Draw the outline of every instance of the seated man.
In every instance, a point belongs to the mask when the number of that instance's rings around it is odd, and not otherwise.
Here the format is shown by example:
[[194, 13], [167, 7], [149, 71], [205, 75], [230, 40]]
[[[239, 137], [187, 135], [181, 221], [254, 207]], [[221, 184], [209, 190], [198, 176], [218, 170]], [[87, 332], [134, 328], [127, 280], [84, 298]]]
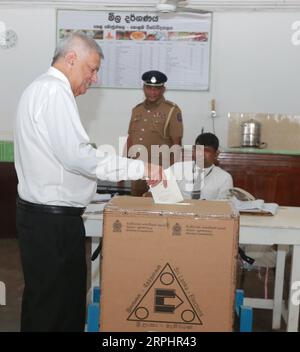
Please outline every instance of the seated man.
[[[196, 138], [195, 145], [193, 147], [192, 160], [188, 161], [178, 162], [172, 165], [171, 169], [177, 180], [178, 185], [182, 193], [184, 199], [204, 199], [208, 200], [223, 199], [229, 198], [229, 189], [233, 187], [233, 183], [232, 176], [227, 172], [215, 165], [219, 152], [219, 140], [213, 133], [202, 133]], [[200, 151], [197, 151], [197, 145], [204, 145], [204, 156], [198, 155]]]
[[[229, 190], [233, 188], [233, 183], [232, 176], [227, 172], [215, 165], [219, 152], [219, 140], [213, 133], [201, 133], [196, 139], [192, 154], [192, 160], [174, 163], [170, 168], [172, 170], [184, 199], [201, 199], [212, 200], [229, 199], [231, 196]], [[239, 248], [239, 253], [242, 261], [252, 265], [254, 261], [256, 266], [274, 267], [274, 252], [271, 246], [262, 246], [248, 245]], [[203, 145], [205, 150], [197, 149], [197, 145]]]

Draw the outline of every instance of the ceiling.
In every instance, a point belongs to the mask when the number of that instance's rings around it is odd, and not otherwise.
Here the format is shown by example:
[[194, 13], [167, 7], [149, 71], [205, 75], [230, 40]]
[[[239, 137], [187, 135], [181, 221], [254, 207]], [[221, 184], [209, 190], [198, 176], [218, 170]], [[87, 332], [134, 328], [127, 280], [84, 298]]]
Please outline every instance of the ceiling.
[[[45, 0], [0, 0], [0, 6], [10, 7], [29, 6], [67, 7], [78, 8], [87, 8], [102, 9], [114, 7], [135, 8], [146, 8], [153, 9], [160, 0], [110, 0], [51, 0], [53, 1]], [[192, 7], [215, 11], [222, 10], [296, 10], [300, 10], [300, 0], [189, 0], [187, 2], [189, 7]]]

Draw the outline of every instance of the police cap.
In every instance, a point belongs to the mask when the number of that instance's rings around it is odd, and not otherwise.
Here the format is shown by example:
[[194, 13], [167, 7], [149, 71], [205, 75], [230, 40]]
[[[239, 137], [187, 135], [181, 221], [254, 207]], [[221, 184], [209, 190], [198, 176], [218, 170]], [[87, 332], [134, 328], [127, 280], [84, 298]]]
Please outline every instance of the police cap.
[[164, 84], [167, 80], [167, 76], [163, 73], [159, 71], [158, 71], [153, 70], [145, 72], [142, 76], [142, 80], [143, 80], [145, 85], [152, 86], [163, 86]]

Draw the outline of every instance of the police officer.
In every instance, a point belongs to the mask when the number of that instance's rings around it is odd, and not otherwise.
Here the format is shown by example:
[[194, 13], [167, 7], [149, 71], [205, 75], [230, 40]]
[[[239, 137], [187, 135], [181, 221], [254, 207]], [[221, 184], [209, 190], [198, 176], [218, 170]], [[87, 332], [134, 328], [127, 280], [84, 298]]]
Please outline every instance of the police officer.
[[[151, 70], [146, 72], [141, 76], [144, 83], [143, 88], [145, 100], [133, 108], [128, 131], [127, 150], [127, 156], [130, 158], [138, 158], [143, 159], [143, 155], [139, 153], [142, 145], [147, 149], [147, 155], [148, 161], [152, 160], [152, 163], [157, 163], [165, 168], [173, 164], [177, 154], [180, 149], [183, 133], [183, 127], [181, 110], [176, 104], [164, 98], [165, 88], [165, 84], [167, 77], [163, 72]], [[142, 196], [148, 189], [146, 182], [142, 180], [132, 182], [132, 195], [137, 196]], [[151, 154], [151, 146], [156, 146], [160, 147], [164, 146], [173, 147], [174, 153], [162, 153], [154, 158], [153, 148]]]

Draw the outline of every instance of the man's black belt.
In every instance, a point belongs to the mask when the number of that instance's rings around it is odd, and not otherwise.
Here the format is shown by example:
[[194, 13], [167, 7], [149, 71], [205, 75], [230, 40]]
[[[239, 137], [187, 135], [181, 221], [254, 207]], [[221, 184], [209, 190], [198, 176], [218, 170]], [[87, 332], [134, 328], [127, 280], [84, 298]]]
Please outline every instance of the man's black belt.
[[61, 206], [47, 205], [32, 203], [21, 199], [21, 198], [17, 197], [17, 207], [24, 210], [31, 212], [40, 213], [45, 213], [59, 215], [80, 216], [84, 213], [85, 209], [84, 207], [77, 207]]

